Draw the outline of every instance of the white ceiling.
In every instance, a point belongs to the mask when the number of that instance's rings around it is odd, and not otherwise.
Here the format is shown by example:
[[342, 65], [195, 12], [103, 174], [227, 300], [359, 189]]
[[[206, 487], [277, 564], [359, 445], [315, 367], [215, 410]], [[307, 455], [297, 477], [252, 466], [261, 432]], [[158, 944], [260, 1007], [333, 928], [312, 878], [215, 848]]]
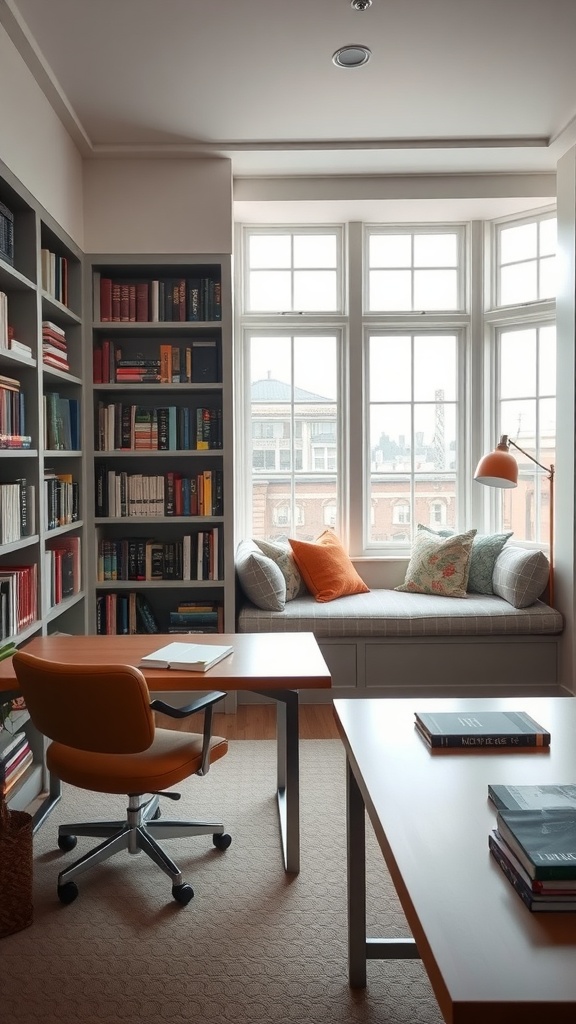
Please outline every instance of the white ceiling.
[[[509, 174], [554, 173], [559, 156], [576, 141], [576, 0], [376, 0], [362, 13], [345, 0], [0, 0], [0, 20], [86, 157], [121, 155], [223, 155], [231, 157], [235, 178], [255, 176]], [[362, 68], [342, 71], [331, 62], [333, 51], [352, 42], [370, 46], [373, 58]]]

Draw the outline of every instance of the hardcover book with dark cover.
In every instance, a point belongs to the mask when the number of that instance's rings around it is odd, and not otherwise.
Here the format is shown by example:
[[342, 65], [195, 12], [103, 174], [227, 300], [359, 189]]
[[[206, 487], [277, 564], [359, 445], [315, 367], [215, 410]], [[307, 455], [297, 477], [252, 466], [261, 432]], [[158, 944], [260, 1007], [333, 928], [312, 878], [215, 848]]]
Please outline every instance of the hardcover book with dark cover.
[[477, 748], [522, 747], [548, 747], [550, 743], [550, 734], [524, 711], [479, 711], [477, 712], [449, 712], [415, 713], [416, 728], [431, 747]]
[[499, 810], [497, 816], [497, 828], [502, 838], [512, 850], [530, 877], [536, 879], [576, 879], [576, 809], [563, 807], [553, 808], [526, 810]]

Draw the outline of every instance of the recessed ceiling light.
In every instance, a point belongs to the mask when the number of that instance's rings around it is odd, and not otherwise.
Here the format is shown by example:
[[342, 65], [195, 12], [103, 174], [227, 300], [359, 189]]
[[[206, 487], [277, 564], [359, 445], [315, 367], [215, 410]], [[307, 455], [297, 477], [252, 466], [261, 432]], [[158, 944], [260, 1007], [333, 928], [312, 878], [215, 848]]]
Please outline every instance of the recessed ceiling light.
[[370, 49], [365, 46], [357, 44], [343, 46], [333, 54], [332, 59], [336, 66], [346, 68], [352, 68], [359, 67], [367, 63], [372, 55]]

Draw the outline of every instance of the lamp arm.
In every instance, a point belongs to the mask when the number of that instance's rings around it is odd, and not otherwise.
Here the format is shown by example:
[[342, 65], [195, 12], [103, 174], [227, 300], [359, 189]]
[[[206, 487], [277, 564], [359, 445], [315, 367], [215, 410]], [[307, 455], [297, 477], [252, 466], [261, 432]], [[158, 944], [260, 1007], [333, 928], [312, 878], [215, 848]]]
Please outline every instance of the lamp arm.
[[509, 437], [507, 437], [507, 442], [518, 450], [540, 468], [549, 474], [550, 481], [554, 477], [555, 469], [554, 465], [546, 466], [537, 461], [534, 457], [527, 452]]

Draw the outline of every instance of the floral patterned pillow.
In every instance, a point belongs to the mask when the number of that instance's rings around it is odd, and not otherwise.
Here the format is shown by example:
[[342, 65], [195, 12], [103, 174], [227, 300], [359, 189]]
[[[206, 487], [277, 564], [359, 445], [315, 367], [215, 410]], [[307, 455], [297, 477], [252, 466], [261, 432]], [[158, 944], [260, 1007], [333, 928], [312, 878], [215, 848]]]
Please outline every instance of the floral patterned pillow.
[[394, 589], [400, 591], [451, 597], [466, 597], [472, 547], [476, 532], [475, 528], [465, 533], [444, 538], [434, 535], [423, 529], [418, 529], [404, 583]]

